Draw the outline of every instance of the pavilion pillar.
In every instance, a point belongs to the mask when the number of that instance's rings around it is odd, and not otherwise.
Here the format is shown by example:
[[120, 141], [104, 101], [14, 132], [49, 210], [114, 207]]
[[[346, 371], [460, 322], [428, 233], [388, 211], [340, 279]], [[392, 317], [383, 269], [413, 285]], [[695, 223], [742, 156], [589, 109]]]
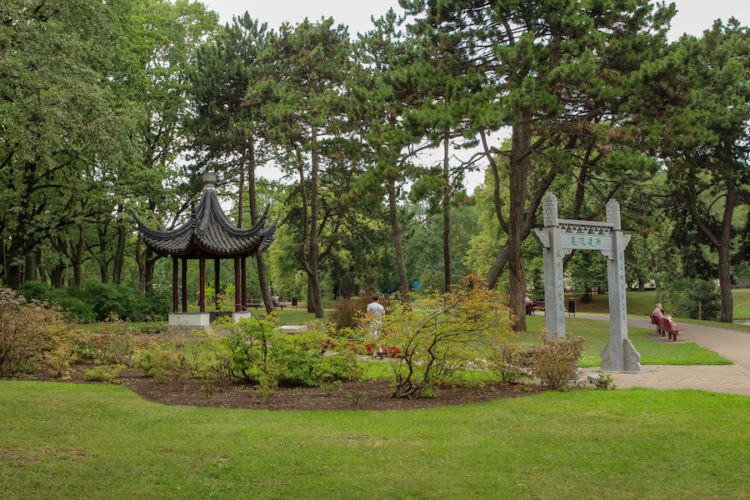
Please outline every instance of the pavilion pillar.
[[187, 258], [182, 258], [182, 288], [181, 292], [182, 306], [182, 312], [187, 312]]
[[199, 304], [201, 313], [205, 312], [205, 258], [200, 256], [199, 267], [200, 283]]
[[235, 311], [238, 312], [242, 311], [240, 300], [241, 293], [240, 274], [241, 274], [240, 267], [240, 257], [236, 256], [234, 258], [235, 286]]
[[245, 311], [247, 307], [247, 298], [246, 275], [246, 259], [244, 256], [240, 259], [241, 269], [241, 297], [242, 311]]
[[173, 289], [173, 312], [176, 313], [178, 312], [178, 288], [179, 290], [178, 272], [179, 262], [177, 257], [173, 256]]
[[220, 309], [220, 302], [219, 298], [220, 290], [220, 259], [214, 259], [215, 283], [215, 290], [214, 297], [216, 310], [219, 311]]

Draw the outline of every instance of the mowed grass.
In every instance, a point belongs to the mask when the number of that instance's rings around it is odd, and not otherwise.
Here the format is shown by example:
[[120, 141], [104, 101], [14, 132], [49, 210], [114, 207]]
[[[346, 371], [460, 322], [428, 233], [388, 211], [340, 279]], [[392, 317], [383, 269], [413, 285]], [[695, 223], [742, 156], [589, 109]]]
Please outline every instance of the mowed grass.
[[[636, 291], [628, 291], [626, 297], [628, 314], [647, 316], [652, 312], [657, 302], [657, 295], [656, 291], [651, 290], [642, 292]], [[566, 295], [565, 301], [566, 307], [569, 299], [576, 299], [576, 312], [599, 313], [608, 313], [608, 295], [593, 293], [591, 303], [585, 304], [580, 301], [580, 295]], [[750, 289], [733, 289], [732, 293], [733, 297], [733, 317], [738, 318], [750, 318]]]
[[750, 289], [733, 289], [733, 316], [737, 318], [750, 318]]
[[0, 385], [0, 479], [4, 498], [436, 498], [746, 498], [750, 464], [750, 397], [694, 391], [625, 390], [555, 393], [440, 409], [392, 412], [278, 412], [165, 406], [145, 401], [124, 388], [116, 386], [2, 381]]
[[[686, 343], [674, 344], [656, 342], [645, 336], [655, 330], [629, 327], [628, 336], [636, 349], [641, 355], [641, 364], [646, 365], [652, 364], [675, 365], [723, 365], [732, 363], [719, 355], [694, 343]], [[609, 324], [601, 321], [579, 318], [566, 318], [566, 333], [570, 335], [583, 336], [585, 339], [583, 356], [579, 364], [583, 367], [592, 367], [601, 365], [601, 361], [599, 356], [606, 346], [610, 338]], [[527, 330], [520, 338], [518, 342], [528, 346], [541, 344], [541, 333], [545, 327], [545, 318], [541, 316], [526, 316]]]

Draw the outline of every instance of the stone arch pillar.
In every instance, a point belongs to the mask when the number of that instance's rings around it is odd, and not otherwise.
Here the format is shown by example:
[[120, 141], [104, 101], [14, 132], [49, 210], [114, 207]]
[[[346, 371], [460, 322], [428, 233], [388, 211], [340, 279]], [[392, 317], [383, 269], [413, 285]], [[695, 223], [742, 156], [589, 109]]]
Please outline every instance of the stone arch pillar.
[[635, 349], [628, 337], [624, 251], [630, 239], [630, 235], [624, 235], [621, 230], [620, 211], [619, 203], [615, 200], [611, 200], [606, 204], [607, 222], [600, 222], [558, 219], [557, 197], [549, 191], [543, 198], [543, 209], [544, 229], [535, 229], [535, 234], [542, 244], [545, 270], [545, 305], [546, 327], [551, 337], [556, 338], [565, 337], [563, 257], [573, 250], [597, 250], [607, 257], [610, 321], [610, 341], [600, 356], [602, 360], [601, 367], [608, 371], [640, 372], [640, 355]]

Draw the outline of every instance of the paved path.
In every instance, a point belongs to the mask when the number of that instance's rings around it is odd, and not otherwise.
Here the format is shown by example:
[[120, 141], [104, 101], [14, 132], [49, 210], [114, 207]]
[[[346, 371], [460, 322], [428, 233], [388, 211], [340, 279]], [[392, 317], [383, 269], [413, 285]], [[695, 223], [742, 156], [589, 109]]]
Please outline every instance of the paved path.
[[[734, 363], [733, 365], [715, 366], [696, 365], [692, 366], [658, 365], [643, 365], [643, 372], [637, 374], [615, 373], [613, 377], [618, 388], [641, 387], [659, 389], [699, 389], [717, 392], [750, 395], [750, 333], [686, 323], [679, 323], [685, 330], [679, 333], [680, 342], [693, 342], [715, 352]], [[655, 330], [649, 319], [637, 318], [628, 318], [628, 326]], [[577, 317], [605, 321], [609, 321], [609, 316], [577, 313]], [[599, 369], [583, 369], [584, 373], [597, 372]]]

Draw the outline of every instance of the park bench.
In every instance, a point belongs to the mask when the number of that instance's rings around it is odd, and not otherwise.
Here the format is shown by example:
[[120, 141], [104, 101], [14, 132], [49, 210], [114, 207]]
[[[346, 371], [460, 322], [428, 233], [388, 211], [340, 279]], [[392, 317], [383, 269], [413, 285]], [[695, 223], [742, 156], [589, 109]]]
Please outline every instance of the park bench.
[[652, 324], [656, 325], [657, 329], [657, 333], [661, 336], [665, 336], [665, 332], [662, 327], [658, 317], [656, 316], [652, 313], [649, 314], [651, 321]]
[[530, 305], [531, 313], [532, 315], [534, 310], [538, 310], [545, 311], [545, 301], [541, 300], [537, 300]]
[[652, 323], [655, 323], [657, 326], [657, 331], [662, 337], [666, 333], [668, 337], [668, 340], [676, 341], [678, 333], [685, 328], [678, 327], [676, 324], [665, 317], [658, 317], [651, 314]]
[[260, 302], [253, 299], [251, 299], [245, 303], [245, 307], [248, 308], [252, 308], [259, 309], [263, 304]]
[[533, 311], [536, 310], [540, 310], [544, 311], [545, 309], [545, 302], [542, 300], [537, 300], [537, 301], [530, 303], [526, 304], [526, 314], [531, 315], [533, 315]]

